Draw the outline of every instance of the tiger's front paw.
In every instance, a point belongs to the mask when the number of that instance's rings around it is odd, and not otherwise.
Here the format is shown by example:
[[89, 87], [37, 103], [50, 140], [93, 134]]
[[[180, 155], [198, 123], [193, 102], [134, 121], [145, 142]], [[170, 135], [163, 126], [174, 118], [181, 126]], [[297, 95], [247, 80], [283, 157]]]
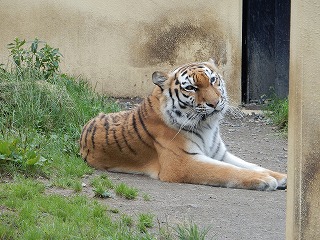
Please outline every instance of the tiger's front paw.
[[256, 190], [265, 191], [273, 191], [277, 189], [278, 187], [278, 183], [276, 179], [270, 176], [265, 176], [267, 177], [260, 178], [256, 180], [257, 182], [257, 186]]
[[286, 189], [287, 185], [287, 175], [285, 174], [280, 173], [271, 171], [266, 172], [271, 176], [277, 180], [278, 186], [277, 188], [280, 189]]
[[276, 179], [267, 174], [263, 173], [256, 173], [252, 176], [249, 177], [251, 178], [247, 178], [243, 183], [243, 188], [247, 189], [263, 191], [273, 191], [277, 189], [278, 185], [278, 183]]
[[281, 174], [282, 176], [281, 175], [278, 179], [277, 177], [278, 185], [278, 189], [279, 189], [283, 190], [287, 188], [287, 175], [285, 174]]

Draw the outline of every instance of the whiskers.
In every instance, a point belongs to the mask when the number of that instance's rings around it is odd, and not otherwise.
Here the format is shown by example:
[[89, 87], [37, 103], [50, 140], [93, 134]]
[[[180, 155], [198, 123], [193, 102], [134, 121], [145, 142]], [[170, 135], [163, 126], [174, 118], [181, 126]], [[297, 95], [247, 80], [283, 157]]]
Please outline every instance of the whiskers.
[[173, 141], [177, 135], [181, 132], [181, 130], [185, 129], [187, 125], [187, 130], [192, 133], [193, 133], [196, 128], [198, 125], [201, 119], [201, 114], [200, 114], [196, 111], [193, 109], [191, 109], [185, 114], [186, 118], [186, 120], [181, 124], [179, 129], [177, 133], [176, 132], [175, 136], [170, 140]]
[[241, 119], [245, 117], [245, 115], [241, 110], [239, 107], [237, 107], [229, 105], [226, 113], [233, 117], [233, 118], [237, 119]]

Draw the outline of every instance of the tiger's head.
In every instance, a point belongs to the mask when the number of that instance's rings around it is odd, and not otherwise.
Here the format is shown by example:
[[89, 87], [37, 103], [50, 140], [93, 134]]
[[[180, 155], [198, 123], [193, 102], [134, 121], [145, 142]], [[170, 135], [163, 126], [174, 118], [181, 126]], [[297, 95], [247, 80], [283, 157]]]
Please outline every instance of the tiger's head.
[[211, 59], [207, 62], [199, 62], [187, 64], [177, 68], [170, 73], [154, 72], [152, 76], [153, 83], [160, 87], [162, 94], [160, 99], [161, 109], [166, 122], [179, 128], [193, 129], [199, 126], [201, 123], [219, 119], [227, 109], [227, 98], [224, 80], [223, 79], [213, 61]]

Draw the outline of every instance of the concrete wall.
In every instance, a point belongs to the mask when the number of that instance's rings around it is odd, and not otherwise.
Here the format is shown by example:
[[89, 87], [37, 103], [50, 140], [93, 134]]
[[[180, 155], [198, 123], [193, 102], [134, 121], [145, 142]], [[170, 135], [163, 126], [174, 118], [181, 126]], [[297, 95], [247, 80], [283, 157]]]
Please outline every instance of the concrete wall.
[[320, 59], [320, 2], [311, 0], [291, 0], [291, 28], [290, 51], [289, 114], [288, 181], [287, 204], [287, 223], [286, 238], [289, 240], [304, 239], [320, 239], [320, 129], [320, 79], [319, 81], [320, 71], [319, 65]]
[[64, 56], [61, 66], [63, 71], [71, 74], [85, 76], [93, 85], [97, 84], [97, 89], [114, 96], [146, 96], [153, 87], [151, 80], [151, 74], [156, 70], [170, 70], [175, 66], [189, 62], [206, 60], [210, 57], [214, 58], [221, 64], [228, 86], [231, 100], [236, 103], [240, 103], [241, 65], [241, 44], [242, 0], [191, 0], [177, 1], [163, 0], [159, 1], [143, 0], [136, 1], [116, 0], [54, 0], [1, 0], [0, 17], [0, 63], [6, 61], [8, 53], [6, 45], [16, 37], [32, 41], [36, 37], [54, 47], [59, 47], [61, 52]]

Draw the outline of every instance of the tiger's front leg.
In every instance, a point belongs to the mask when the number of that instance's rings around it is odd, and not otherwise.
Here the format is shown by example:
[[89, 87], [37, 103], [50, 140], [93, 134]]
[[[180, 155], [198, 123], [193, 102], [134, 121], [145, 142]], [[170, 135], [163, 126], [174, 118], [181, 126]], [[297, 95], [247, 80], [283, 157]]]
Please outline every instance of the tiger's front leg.
[[176, 155], [162, 153], [159, 160], [160, 162], [160, 170], [159, 177], [161, 181], [199, 184], [201, 184], [224, 187], [271, 191], [277, 189], [278, 183], [276, 179], [265, 172], [249, 169], [241, 168], [234, 165], [216, 160], [203, 155], [198, 154], [193, 156], [187, 155], [183, 158], [176, 158]]
[[266, 173], [271, 176], [277, 180], [278, 186], [279, 189], [283, 189], [286, 188], [287, 180], [287, 175], [269, 170], [252, 163], [247, 162], [232, 154], [228, 152], [226, 152], [222, 161], [229, 164], [242, 168], [256, 171], [264, 173]]

